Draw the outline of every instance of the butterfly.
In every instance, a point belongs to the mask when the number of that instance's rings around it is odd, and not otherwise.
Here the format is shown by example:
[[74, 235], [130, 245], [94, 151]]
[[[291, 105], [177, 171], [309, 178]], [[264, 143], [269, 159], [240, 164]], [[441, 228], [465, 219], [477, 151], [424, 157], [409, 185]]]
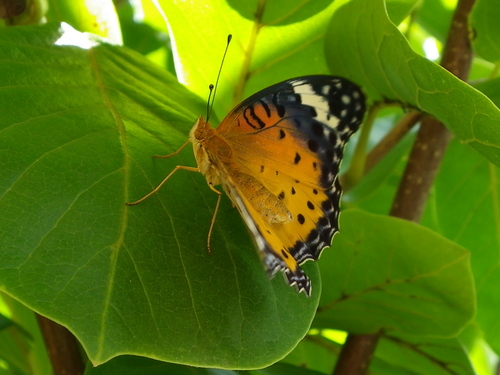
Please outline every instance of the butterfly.
[[[214, 186], [220, 185], [238, 210], [251, 233], [269, 276], [273, 277], [278, 271], [282, 271], [286, 281], [298, 291], [311, 296], [311, 281], [300, 266], [305, 261], [318, 259], [323, 249], [329, 246], [333, 237], [338, 231], [339, 208], [341, 192], [338, 174], [344, 146], [350, 137], [359, 127], [365, 112], [365, 98], [360, 88], [344, 78], [324, 75], [312, 75], [287, 80], [273, 85], [247, 98], [233, 109], [215, 129], [200, 116], [190, 132], [189, 139], [181, 148], [192, 142], [197, 167], [178, 166], [148, 195], [132, 204], [136, 204], [156, 192], [171, 175], [179, 169], [201, 172], [206, 177], [209, 187], [219, 194], [214, 216], [218, 210], [221, 194]], [[213, 218], [209, 231], [208, 244], [213, 225]], [[165, 157], [177, 154], [180, 150]]]

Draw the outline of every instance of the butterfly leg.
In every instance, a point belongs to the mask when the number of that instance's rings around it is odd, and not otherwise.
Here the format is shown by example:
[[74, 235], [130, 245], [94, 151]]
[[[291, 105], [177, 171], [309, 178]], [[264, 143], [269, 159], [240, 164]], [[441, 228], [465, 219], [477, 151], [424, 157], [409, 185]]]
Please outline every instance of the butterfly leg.
[[208, 235], [207, 238], [207, 249], [209, 254], [211, 254], [211, 237], [216, 218], [219, 208], [222, 195], [222, 193], [215, 188], [212, 182], [209, 182], [209, 186], [211, 190], [215, 192], [218, 196], [214, 212], [209, 229]]
[[158, 191], [169, 178], [177, 171], [181, 169], [193, 172], [200, 172], [198, 167], [196, 167], [182, 166], [178, 165], [161, 181], [159, 185], [156, 186], [153, 190], [143, 197], [136, 201], [132, 202], [126, 202], [126, 205], [131, 206], [140, 203]]
[[[143, 201], [159, 190], [162, 186], [177, 170], [182, 169], [192, 171], [199, 172], [198, 168], [183, 166], [176, 166], [171, 172], [170, 174], [166, 176], [158, 186], [145, 196], [138, 200], [133, 202], [126, 202], [126, 205], [130, 206], [135, 205]], [[180, 146], [177, 150], [170, 154], [162, 156], [158, 155], [153, 155], [153, 157], [160, 158], [168, 158], [176, 155], [180, 153], [188, 143], [190, 143], [189, 138], [184, 144]]]
[[185, 146], [191, 142], [191, 141], [189, 138], [184, 144], [179, 147], [179, 149], [178, 149], [172, 153], [167, 155], [153, 155], [153, 157], [158, 158], [169, 158], [178, 154], [183, 150]]

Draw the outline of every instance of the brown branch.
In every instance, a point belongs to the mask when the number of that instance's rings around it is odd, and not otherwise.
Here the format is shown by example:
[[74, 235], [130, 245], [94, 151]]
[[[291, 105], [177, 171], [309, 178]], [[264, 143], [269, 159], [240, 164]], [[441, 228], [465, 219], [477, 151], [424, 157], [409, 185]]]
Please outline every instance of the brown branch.
[[389, 215], [412, 221], [418, 222], [420, 219], [425, 206], [430, 189], [433, 183], [448, 144], [451, 139], [451, 135], [445, 126], [437, 120], [431, 117], [425, 116], [422, 122], [414, 144], [405, 170]]
[[[417, 222], [420, 220], [429, 192], [439, 168], [449, 142], [452, 136], [444, 125], [435, 119], [426, 116], [422, 123], [413, 147], [390, 213], [393, 216]], [[456, 8], [443, 54], [442, 66], [462, 80], [467, 78], [472, 60], [472, 54], [469, 40], [468, 17], [476, 0], [459, 0]], [[349, 335], [340, 355], [334, 374], [360, 375], [365, 374], [381, 333], [367, 335]]]
[[333, 375], [358, 375], [366, 373], [376, 347], [380, 334], [367, 335], [361, 335], [349, 334], [346, 341], [343, 346], [334, 370]]
[[64, 327], [38, 314], [36, 314], [37, 319], [46, 347], [52, 366], [54, 375], [82, 375], [84, 372], [84, 364], [79, 351], [78, 342], [71, 332]]

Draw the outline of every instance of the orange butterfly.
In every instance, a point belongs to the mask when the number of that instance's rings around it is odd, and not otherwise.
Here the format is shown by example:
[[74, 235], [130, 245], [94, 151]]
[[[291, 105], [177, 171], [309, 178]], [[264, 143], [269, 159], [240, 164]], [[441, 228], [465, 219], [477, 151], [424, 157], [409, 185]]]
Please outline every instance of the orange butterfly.
[[[339, 207], [341, 192], [338, 174], [344, 146], [351, 135], [358, 129], [365, 111], [365, 98], [359, 87], [344, 78], [322, 75], [315, 75], [291, 79], [271, 86], [246, 99], [229, 113], [216, 130], [200, 116], [191, 131], [188, 141], [176, 152], [165, 157], [177, 154], [187, 143], [192, 142], [198, 167], [178, 166], [150, 193], [143, 198], [130, 204], [136, 204], [153, 194], [179, 169], [201, 172], [206, 178], [211, 189], [219, 194], [214, 217], [218, 209], [221, 195], [213, 186], [220, 184], [240, 213], [252, 234], [269, 275], [273, 276], [279, 270], [283, 271], [288, 283], [309, 296], [311, 292], [310, 280], [299, 265], [310, 259], [317, 260], [324, 248], [330, 246], [332, 238], [338, 230]], [[208, 238], [209, 246], [214, 220], [212, 220]]]

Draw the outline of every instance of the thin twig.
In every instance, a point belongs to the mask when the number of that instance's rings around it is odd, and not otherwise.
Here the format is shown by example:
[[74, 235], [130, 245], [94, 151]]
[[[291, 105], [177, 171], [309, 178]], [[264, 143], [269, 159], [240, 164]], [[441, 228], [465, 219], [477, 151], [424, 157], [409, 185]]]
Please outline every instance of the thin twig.
[[401, 119], [378, 143], [366, 156], [366, 161], [364, 173], [365, 175], [385, 157], [387, 153], [391, 151], [397, 143], [399, 143], [404, 136], [408, 133], [423, 116], [422, 112], [412, 111], [404, 115]]

